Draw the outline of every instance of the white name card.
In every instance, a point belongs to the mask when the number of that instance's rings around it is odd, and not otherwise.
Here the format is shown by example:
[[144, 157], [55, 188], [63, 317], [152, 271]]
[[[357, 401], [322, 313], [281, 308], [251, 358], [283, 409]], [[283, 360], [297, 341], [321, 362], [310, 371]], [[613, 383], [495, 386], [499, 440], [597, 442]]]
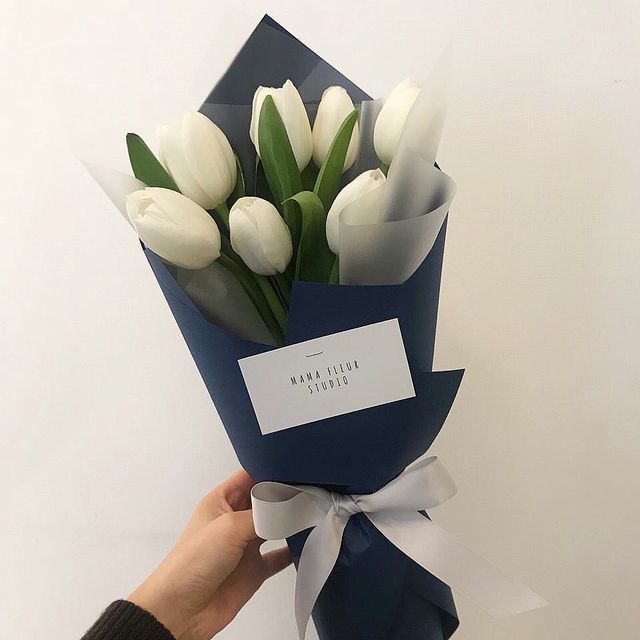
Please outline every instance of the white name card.
[[396, 318], [295, 344], [238, 360], [262, 434], [266, 434], [324, 419], [416, 396], [399, 325]]

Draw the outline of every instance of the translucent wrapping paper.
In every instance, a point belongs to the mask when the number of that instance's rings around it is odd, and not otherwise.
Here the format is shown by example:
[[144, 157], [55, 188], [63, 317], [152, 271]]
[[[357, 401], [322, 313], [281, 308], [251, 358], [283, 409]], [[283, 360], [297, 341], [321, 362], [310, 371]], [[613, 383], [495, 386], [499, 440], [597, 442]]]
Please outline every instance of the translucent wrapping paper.
[[[433, 166], [444, 113], [438, 73], [425, 80], [424, 102], [417, 102], [408, 122], [413, 135], [404, 137], [390, 170], [382, 203], [373, 204], [368, 224], [354, 225], [348, 210], [343, 211], [340, 232], [341, 285], [295, 281], [292, 289], [285, 345], [394, 318], [398, 319], [416, 396], [262, 436], [237, 361], [273, 348], [242, 293], [217, 267], [189, 273], [166, 264], [149, 249], [143, 250], [193, 357], [241, 463], [256, 481], [274, 481], [321, 486], [334, 492], [368, 494], [379, 490], [428, 450], [443, 425], [461, 383], [463, 371], [432, 371], [433, 354], [447, 211], [455, 190], [452, 180]], [[449, 586], [402, 553], [360, 513], [346, 525], [339, 556], [316, 602], [312, 615], [321, 640], [440, 640], [450, 637], [459, 623]], [[378, 164], [372, 145], [374, 122], [381, 105], [271, 19], [265, 16], [200, 108], [224, 130], [241, 161], [249, 194], [254, 181], [255, 153], [248, 136], [252, 99], [256, 86], [281, 86], [288, 78], [297, 86], [312, 117], [325, 89], [332, 84], [344, 87], [361, 111], [362, 148], [355, 166], [343, 177], [345, 182]], [[141, 187], [139, 183], [91, 166], [92, 173], [123, 213], [126, 193]], [[287, 539], [297, 564], [309, 530]], [[425, 128], [424, 117], [438, 116]], [[242, 310], [240, 314], [227, 312], [230, 307]]]

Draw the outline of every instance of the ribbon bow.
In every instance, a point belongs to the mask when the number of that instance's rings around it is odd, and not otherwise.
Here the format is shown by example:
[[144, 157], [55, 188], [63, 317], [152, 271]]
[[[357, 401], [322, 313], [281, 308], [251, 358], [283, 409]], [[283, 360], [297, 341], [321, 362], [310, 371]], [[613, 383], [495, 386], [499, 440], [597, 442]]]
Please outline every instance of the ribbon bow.
[[529, 588], [498, 570], [462, 545], [446, 531], [418, 512], [438, 506], [451, 498], [457, 490], [453, 480], [437, 457], [429, 457], [413, 463], [406, 470], [375, 493], [364, 495], [336, 494], [314, 486], [294, 486], [273, 482], [263, 482], [254, 486], [251, 495], [256, 534], [266, 540], [284, 539], [313, 526], [300, 555], [295, 593], [295, 610], [299, 638], [303, 639], [315, 603], [338, 558], [345, 527], [352, 515], [363, 513], [384, 536], [410, 558], [454, 589], [462, 593], [496, 619], [545, 606], [547, 602]]

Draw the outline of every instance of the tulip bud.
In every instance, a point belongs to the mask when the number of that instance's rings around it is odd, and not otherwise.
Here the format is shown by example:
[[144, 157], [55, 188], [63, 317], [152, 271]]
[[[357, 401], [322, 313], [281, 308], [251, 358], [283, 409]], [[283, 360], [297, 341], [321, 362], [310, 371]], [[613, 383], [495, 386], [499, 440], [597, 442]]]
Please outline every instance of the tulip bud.
[[250, 137], [260, 156], [258, 131], [260, 114], [264, 100], [268, 95], [272, 96], [276, 107], [285, 127], [299, 170], [302, 171], [308, 164], [311, 158], [313, 149], [313, 142], [311, 129], [305, 107], [298, 91], [291, 81], [287, 79], [282, 88], [258, 87], [254, 95], [250, 128]]
[[175, 265], [187, 269], [200, 269], [209, 265], [220, 256], [221, 240], [219, 231], [215, 222], [203, 208], [185, 196], [175, 191], [162, 188], [148, 188], [129, 194], [126, 199], [127, 213], [132, 224], [144, 244], [162, 258]]
[[385, 101], [375, 123], [374, 136], [374, 145], [376, 153], [381, 162], [390, 165], [402, 133], [408, 115], [421, 90], [418, 83], [410, 79], [406, 79], [394, 88]]
[[212, 209], [227, 199], [235, 186], [237, 174], [236, 161], [231, 147], [224, 133], [214, 123], [201, 113], [187, 113], [184, 117], [182, 123], [162, 126], [158, 129], [159, 149], [159, 159], [171, 176], [182, 193], [205, 209]]
[[242, 197], [237, 200], [231, 209], [229, 217], [231, 244], [233, 248], [253, 272], [266, 276], [284, 272], [293, 255], [293, 249], [290, 231], [276, 208], [268, 201], [255, 197]]
[[[357, 206], [356, 201], [366, 194], [382, 186], [386, 180], [385, 176], [380, 169], [365, 171], [348, 184], [339, 192], [329, 210], [326, 221], [326, 231], [327, 241], [331, 251], [337, 255], [339, 254], [339, 220], [341, 212], [348, 206]], [[365, 223], [367, 219], [367, 213], [372, 209], [368, 206], [362, 211], [362, 215], [357, 217], [362, 218], [362, 223]], [[380, 196], [382, 196], [382, 190], [380, 190]]]
[[[333, 86], [324, 91], [318, 108], [313, 128], [313, 156], [316, 166], [321, 167], [337, 133], [345, 119], [354, 109], [353, 102], [344, 88], [337, 86]], [[347, 170], [354, 164], [359, 148], [359, 130], [357, 122], [354, 127], [342, 172]]]

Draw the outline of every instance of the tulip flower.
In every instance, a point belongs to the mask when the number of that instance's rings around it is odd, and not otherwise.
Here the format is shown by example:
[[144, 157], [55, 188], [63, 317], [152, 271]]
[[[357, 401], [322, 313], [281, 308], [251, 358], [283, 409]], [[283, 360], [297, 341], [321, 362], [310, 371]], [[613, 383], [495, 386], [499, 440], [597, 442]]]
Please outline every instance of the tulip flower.
[[231, 208], [229, 218], [231, 245], [235, 251], [252, 271], [263, 276], [274, 275], [284, 272], [293, 255], [293, 249], [290, 231], [276, 208], [268, 201], [255, 197], [241, 197]]
[[383, 164], [390, 165], [402, 133], [408, 115], [421, 90], [418, 83], [410, 79], [406, 79], [395, 87], [385, 101], [376, 121], [374, 131], [374, 146], [377, 156]]
[[[321, 167], [337, 133], [345, 119], [354, 109], [353, 102], [344, 88], [337, 86], [333, 86], [324, 91], [318, 108], [312, 132], [313, 138], [313, 158], [316, 165]], [[348, 170], [355, 162], [359, 147], [359, 131], [358, 126], [356, 122], [353, 131], [342, 171]]]
[[[341, 212], [348, 206], [357, 207], [357, 201], [366, 194], [379, 188], [380, 198], [383, 192], [380, 188], [386, 180], [384, 173], [379, 169], [364, 171], [339, 192], [329, 210], [326, 221], [326, 230], [327, 242], [332, 252], [339, 255], [339, 220]], [[373, 210], [368, 206], [358, 213], [358, 217], [363, 223], [367, 221], [367, 214]]]
[[308, 164], [311, 158], [313, 150], [313, 142], [310, 124], [304, 104], [296, 88], [291, 81], [287, 80], [281, 88], [259, 87], [254, 94], [250, 127], [250, 137], [260, 156], [258, 129], [261, 109], [265, 98], [269, 95], [273, 98], [276, 107], [285, 127], [299, 170], [302, 171]]
[[206, 267], [220, 257], [221, 240], [219, 231], [215, 222], [203, 208], [182, 194], [169, 189], [149, 187], [129, 194], [126, 199], [126, 208], [129, 219], [144, 244], [162, 258], [176, 266], [194, 270]]
[[187, 113], [181, 123], [161, 126], [158, 130], [159, 148], [159, 159], [173, 179], [182, 193], [205, 209], [212, 209], [226, 201], [235, 186], [237, 174], [237, 168], [234, 154], [225, 134], [210, 120], [201, 113]]

